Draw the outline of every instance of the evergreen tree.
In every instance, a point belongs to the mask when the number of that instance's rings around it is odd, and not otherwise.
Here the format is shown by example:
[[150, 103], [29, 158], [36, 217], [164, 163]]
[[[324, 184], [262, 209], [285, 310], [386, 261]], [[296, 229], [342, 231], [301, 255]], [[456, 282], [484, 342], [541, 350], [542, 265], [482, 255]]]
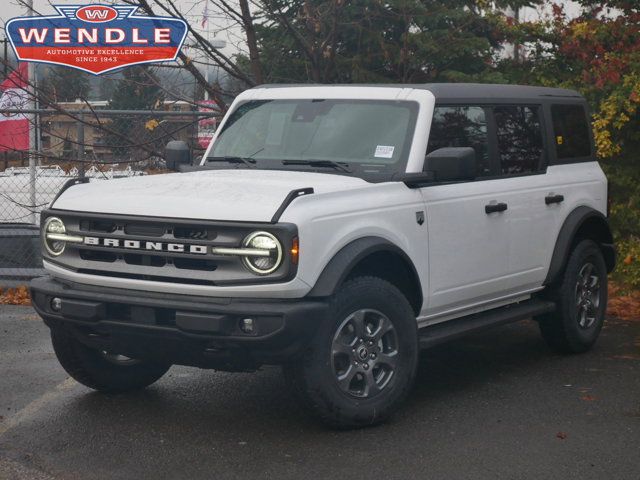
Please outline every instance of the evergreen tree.
[[42, 83], [48, 98], [55, 102], [72, 102], [78, 99], [85, 99], [89, 96], [90, 90], [90, 83], [88, 74], [75, 69], [64, 67], [52, 67]]
[[[540, 0], [516, 0], [501, 2], [488, 2], [480, 0], [389, 0], [384, 2], [331, 0], [263, 0], [260, 4], [263, 10], [255, 17], [263, 19], [256, 27], [262, 63], [267, 81], [276, 82], [306, 81], [328, 83], [377, 82], [487, 81], [500, 82], [507, 81], [494, 66], [509, 32], [503, 9], [509, 6], [514, 8], [540, 3]], [[249, 60], [241, 59], [246, 66]]]
[[[164, 98], [163, 92], [153, 71], [148, 66], [137, 66], [124, 69], [122, 79], [118, 80], [108, 105], [110, 109], [119, 110], [149, 110], [158, 109]], [[149, 141], [156, 140], [157, 147], [162, 148], [161, 139], [153, 139], [149, 130], [145, 126], [152, 116], [133, 115], [129, 116], [114, 116], [110, 128], [121, 135], [113, 134], [107, 135], [105, 139], [107, 144], [111, 145], [115, 156], [128, 159], [135, 158], [141, 153], [139, 147], [135, 146]]]

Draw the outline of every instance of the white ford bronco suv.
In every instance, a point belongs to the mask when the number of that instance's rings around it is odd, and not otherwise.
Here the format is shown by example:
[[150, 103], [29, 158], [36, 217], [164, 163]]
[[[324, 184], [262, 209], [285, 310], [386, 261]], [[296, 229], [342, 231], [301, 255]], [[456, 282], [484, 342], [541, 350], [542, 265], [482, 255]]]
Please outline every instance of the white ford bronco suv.
[[50, 328], [55, 352], [64, 369], [80, 383], [103, 392], [123, 392], [152, 385], [174, 364], [233, 371], [251, 371], [267, 364], [284, 365], [285, 376], [305, 405], [329, 426], [355, 428], [387, 419], [411, 389], [420, 350], [486, 327], [533, 317], [550, 347], [565, 352], [584, 352], [594, 344], [603, 325], [607, 299], [607, 275], [615, 266], [615, 251], [607, 220], [607, 181], [595, 158], [585, 99], [574, 91], [522, 86], [454, 84], [372, 86], [260, 86], [236, 97], [199, 165], [190, 166], [189, 152], [174, 142], [168, 146], [167, 164], [180, 172], [89, 184], [79, 180], [69, 182], [41, 217], [45, 276], [31, 282], [33, 305]]

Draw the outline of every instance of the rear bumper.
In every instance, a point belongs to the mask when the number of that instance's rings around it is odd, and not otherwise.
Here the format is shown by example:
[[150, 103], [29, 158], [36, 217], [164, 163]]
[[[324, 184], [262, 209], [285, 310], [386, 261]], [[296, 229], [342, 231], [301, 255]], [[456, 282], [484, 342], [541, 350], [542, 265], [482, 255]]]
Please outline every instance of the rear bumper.
[[[51, 277], [41, 277], [32, 281], [30, 286], [34, 308], [49, 327], [65, 326], [71, 329], [82, 342], [94, 347], [136, 358], [225, 370], [252, 370], [266, 363], [276, 364], [284, 362], [297, 354], [305, 346], [327, 313], [328, 303], [321, 299], [304, 299], [292, 300], [201, 297], [96, 287], [60, 281]], [[253, 319], [253, 332], [243, 332], [240, 327], [242, 319]], [[61, 308], [56, 312], [51, 305], [53, 297], [61, 299]]]

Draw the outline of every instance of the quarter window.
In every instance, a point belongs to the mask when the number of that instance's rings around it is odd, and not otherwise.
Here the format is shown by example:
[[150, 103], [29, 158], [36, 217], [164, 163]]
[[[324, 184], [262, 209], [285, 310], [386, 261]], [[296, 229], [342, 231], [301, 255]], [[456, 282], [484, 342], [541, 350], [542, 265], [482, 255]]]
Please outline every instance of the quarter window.
[[477, 169], [477, 176], [486, 176], [491, 174], [491, 170], [488, 152], [488, 145], [487, 124], [485, 111], [482, 107], [472, 106], [462, 106], [458, 107], [435, 107], [434, 112], [427, 151], [429, 153], [440, 148], [449, 147], [473, 147], [476, 153]]
[[538, 111], [538, 107], [522, 106], [501, 106], [494, 109], [501, 174], [506, 175], [513, 175], [531, 173], [539, 171], [543, 155], [543, 146], [541, 128]]
[[591, 156], [591, 141], [589, 135], [589, 126], [587, 121], [585, 109], [580, 105], [553, 105], [551, 109], [557, 155], [558, 159], [570, 159]]

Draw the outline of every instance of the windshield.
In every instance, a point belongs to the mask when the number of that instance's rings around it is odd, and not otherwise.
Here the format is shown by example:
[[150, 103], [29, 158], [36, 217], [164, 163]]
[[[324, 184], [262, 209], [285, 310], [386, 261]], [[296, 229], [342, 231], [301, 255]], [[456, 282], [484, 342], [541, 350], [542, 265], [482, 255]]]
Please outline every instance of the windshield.
[[300, 100], [266, 100], [248, 101], [242, 104], [234, 111], [226, 122], [209, 154], [208, 162], [219, 162], [220, 168], [230, 168], [225, 162], [232, 163], [235, 168], [247, 168], [320, 171], [326, 173], [358, 176], [371, 181], [389, 180], [395, 173], [404, 172], [413, 134], [418, 107], [415, 102], [401, 101], [304, 99]]

